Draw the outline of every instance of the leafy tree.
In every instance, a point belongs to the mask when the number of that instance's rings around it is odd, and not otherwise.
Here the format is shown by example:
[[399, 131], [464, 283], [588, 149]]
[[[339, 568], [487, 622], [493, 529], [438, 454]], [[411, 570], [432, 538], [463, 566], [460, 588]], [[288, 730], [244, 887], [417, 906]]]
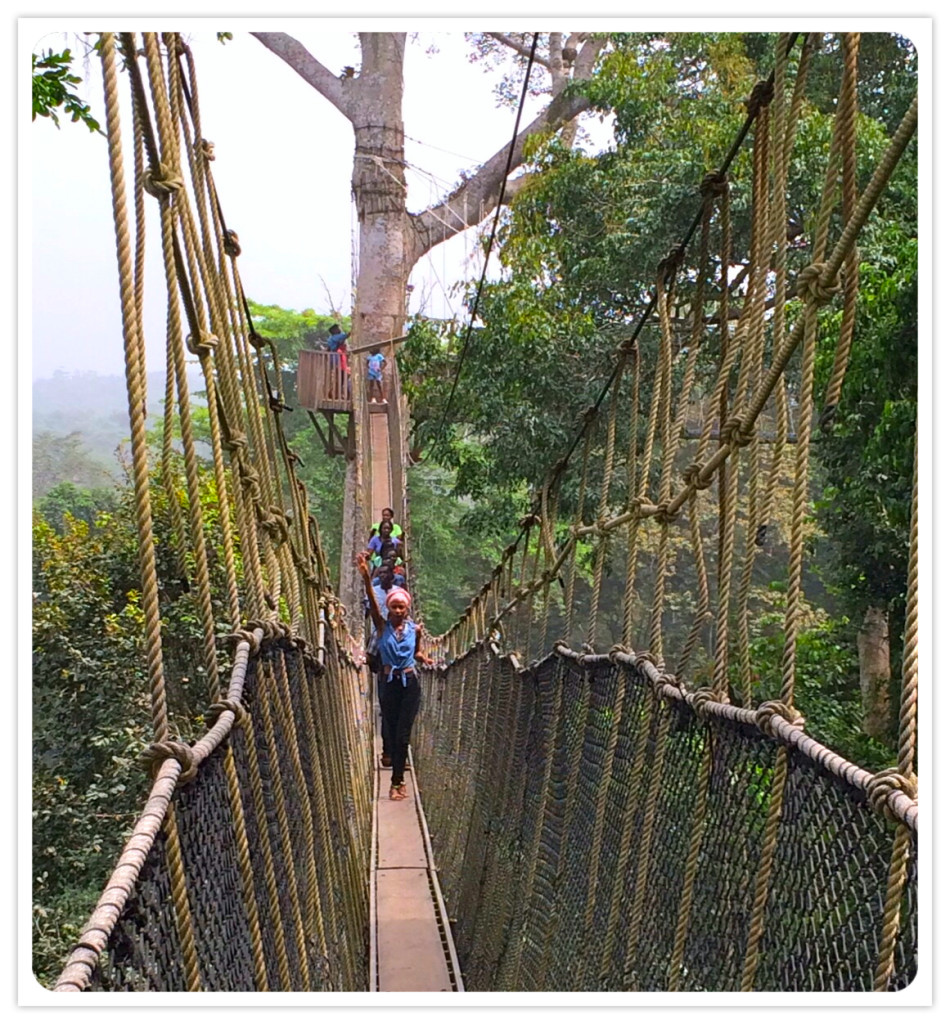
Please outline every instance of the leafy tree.
[[103, 134], [98, 122], [92, 115], [91, 108], [71, 89], [82, 82], [82, 78], [71, 73], [73, 57], [68, 48], [59, 53], [48, 50], [40, 55], [32, 54], [32, 120], [38, 116], [50, 118], [56, 126], [60, 126], [57, 111], [59, 107], [74, 122], [83, 122], [91, 131]]

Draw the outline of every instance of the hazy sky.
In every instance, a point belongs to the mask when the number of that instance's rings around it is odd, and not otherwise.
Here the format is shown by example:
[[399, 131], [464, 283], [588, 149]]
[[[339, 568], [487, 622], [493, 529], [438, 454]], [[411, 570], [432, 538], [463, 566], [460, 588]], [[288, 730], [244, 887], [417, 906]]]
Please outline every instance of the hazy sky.
[[[184, 21], [182, 25], [195, 57], [203, 134], [215, 144], [214, 175], [228, 226], [238, 232], [242, 248], [239, 266], [246, 293], [255, 300], [297, 309], [350, 310], [354, 217], [350, 195], [353, 137], [349, 122], [283, 62], [237, 26], [233, 40], [223, 45], [214, 38], [218, 25]], [[32, 378], [46, 377], [58, 369], [122, 373], [122, 347], [106, 140], [78, 124], [37, 120], [30, 131], [32, 203]], [[495, 76], [471, 62], [461, 28], [453, 33], [419, 33], [407, 46], [404, 105], [409, 206], [412, 211], [431, 205], [454, 185], [461, 170], [471, 168], [509, 142], [516, 112], [497, 106], [491, 89]], [[449, 317], [459, 301], [446, 294], [460, 276], [476, 277], [482, 268], [473, 230], [424, 256], [414, 272], [411, 311]], [[354, 35], [316, 20], [284, 26], [332, 71], [359, 62]], [[164, 288], [158, 244], [157, 217], [151, 216], [150, 280], [154, 282], [146, 327], [150, 369], [164, 368]], [[101, 122], [105, 122], [99, 61], [92, 56], [81, 92]], [[31, 44], [34, 50], [83, 49], [74, 34], [43, 30]], [[525, 125], [541, 103], [536, 100], [522, 115]]]

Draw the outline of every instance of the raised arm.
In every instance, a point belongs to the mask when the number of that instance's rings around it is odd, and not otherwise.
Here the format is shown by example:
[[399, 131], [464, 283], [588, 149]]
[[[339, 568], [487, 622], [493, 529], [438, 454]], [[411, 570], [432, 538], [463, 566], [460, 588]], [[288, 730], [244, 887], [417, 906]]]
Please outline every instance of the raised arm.
[[366, 556], [362, 551], [356, 555], [356, 564], [363, 581], [369, 604], [369, 608], [378, 636], [383, 632], [386, 620], [379, 607], [372, 583]]

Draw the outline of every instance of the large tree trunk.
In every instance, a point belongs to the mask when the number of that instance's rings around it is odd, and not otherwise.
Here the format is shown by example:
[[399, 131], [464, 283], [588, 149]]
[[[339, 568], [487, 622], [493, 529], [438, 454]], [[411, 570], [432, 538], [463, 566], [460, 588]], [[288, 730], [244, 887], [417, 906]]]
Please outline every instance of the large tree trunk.
[[[534, 60], [550, 72], [552, 100], [545, 110], [520, 132], [512, 146], [503, 146], [449, 195], [429, 209], [411, 215], [407, 213], [402, 110], [405, 33], [360, 33], [361, 63], [358, 73], [335, 74], [313, 57], [297, 40], [283, 33], [257, 32], [252, 34], [337, 108], [353, 124], [355, 147], [352, 187], [359, 221], [359, 269], [349, 348], [356, 349], [402, 336], [406, 313], [406, 288], [412, 267], [426, 252], [461, 231], [476, 224], [497, 205], [504, 176], [523, 163], [525, 142], [533, 132], [565, 129], [573, 138], [572, 123], [590, 102], [566, 89], [569, 79], [588, 79], [607, 36], [550, 33], [546, 54], [539, 49]], [[340, 598], [349, 609], [358, 608], [362, 586], [351, 555], [363, 547], [369, 523], [377, 517], [380, 509], [371, 508], [362, 466], [368, 451], [368, 410], [363, 400], [365, 351], [350, 359], [355, 414], [353, 423], [355, 456], [347, 465], [340, 587]], [[393, 349], [386, 351], [392, 383], [389, 413], [391, 449], [402, 454], [406, 449], [408, 410], [400, 393]], [[529, 36], [494, 33], [492, 39], [525, 59], [530, 51]], [[403, 517], [403, 458], [393, 465], [391, 506]], [[509, 200], [521, 183], [518, 179], [507, 184], [505, 196]]]
[[887, 614], [885, 610], [870, 606], [866, 611], [863, 624], [858, 634], [859, 675], [862, 698], [863, 729], [866, 734], [884, 743], [891, 743], [890, 670], [890, 652]]
[[[350, 348], [359, 349], [400, 336], [406, 317], [406, 288], [412, 264], [408, 241], [402, 110], [405, 33], [363, 33], [359, 92], [353, 97], [352, 115], [355, 143], [352, 189], [359, 223], [359, 263]], [[362, 585], [354, 567], [348, 561], [366, 539], [370, 522], [378, 518], [380, 510], [372, 507], [363, 470], [368, 453], [368, 413], [362, 398], [366, 352], [357, 352], [350, 358], [358, 455], [347, 467], [347, 493], [355, 496], [344, 525], [341, 598], [348, 608], [358, 607]], [[391, 395], [390, 424], [395, 433], [401, 430], [397, 395]], [[398, 509], [400, 495], [392, 494], [388, 502]], [[394, 467], [393, 480], [401, 482], [401, 467]], [[394, 363], [391, 352], [385, 354]]]

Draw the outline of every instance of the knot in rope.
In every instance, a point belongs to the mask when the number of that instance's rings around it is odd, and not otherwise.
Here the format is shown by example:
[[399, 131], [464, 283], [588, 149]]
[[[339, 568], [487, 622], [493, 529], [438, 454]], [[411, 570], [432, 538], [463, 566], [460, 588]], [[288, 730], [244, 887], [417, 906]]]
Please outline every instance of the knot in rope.
[[251, 657], [256, 656], [259, 651], [260, 646], [257, 638], [252, 629], [241, 629], [225, 636], [225, 640], [232, 641], [237, 645], [239, 642], [244, 641], [248, 643], [250, 649], [249, 653]]
[[659, 697], [663, 696], [664, 687], [669, 686], [681, 691], [682, 689], [675, 674], [666, 672], [662, 672], [651, 684], [655, 695]]
[[242, 448], [245, 452], [248, 448], [248, 441], [245, 433], [238, 431], [232, 431], [224, 441], [224, 446], [230, 451], [235, 452]]
[[749, 445], [754, 439], [754, 432], [742, 429], [741, 420], [737, 417], [731, 417], [724, 425], [721, 431], [721, 439], [725, 445], [736, 447], [744, 447]]
[[529, 513], [523, 517], [518, 523], [519, 527], [523, 528], [535, 525], [540, 525], [542, 521], [540, 515], [533, 513]]
[[657, 505], [656, 518], [660, 523], [670, 524], [674, 523], [678, 518], [678, 512], [670, 512], [669, 508], [670, 502], [665, 501]]
[[641, 510], [643, 506], [651, 503], [649, 496], [645, 495], [636, 495], [631, 498], [627, 505], [628, 511], [633, 514], [639, 519], [641, 516]]
[[596, 654], [594, 647], [590, 644], [586, 642], [582, 642], [580, 646], [583, 653], [588, 655], [592, 655]]
[[255, 349], [260, 350], [267, 345], [267, 339], [263, 338], [252, 326], [248, 333], [248, 341]]
[[251, 498], [255, 505], [259, 505], [259, 501], [261, 493], [259, 475], [254, 467], [248, 463], [242, 461], [241, 472], [242, 481], [250, 493]]
[[606, 536], [609, 532], [607, 525], [608, 521], [606, 515], [599, 515], [594, 524], [594, 531], [597, 536], [602, 537]]
[[223, 248], [226, 255], [233, 259], [239, 257], [242, 251], [239, 242], [238, 234], [232, 228], [225, 231], [223, 239]]
[[618, 655], [622, 654], [627, 655], [633, 654], [630, 648], [622, 644], [614, 644], [610, 649], [608, 653], [608, 658], [612, 664], [617, 664], [618, 660]]
[[214, 155], [215, 144], [209, 140], [201, 138], [196, 144], [196, 150], [209, 162], [215, 160], [215, 153]]
[[656, 660], [650, 651], [643, 651], [635, 654], [635, 667], [642, 670], [644, 665], [647, 663], [652, 664], [655, 668], [656, 664]]
[[826, 263], [819, 263], [810, 265], [802, 270], [798, 276], [796, 284], [796, 295], [819, 306], [828, 304], [834, 297], [841, 287], [840, 276], [836, 276], [832, 283], [826, 283], [823, 279], [830, 264]]
[[289, 538], [286, 513], [278, 507], [272, 506], [267, 510], [261, 509], [259, 517], [261, 526], [267, 531], [272, 540], [279, 543], [287, 542]]
[[158, 774], [165, 761], [171, 759], [178, 761], [182, 769], [177, 785], [182, 786], [192, 781], [197, 776], [197, 765], [192, 748], [184, 743], [173, 741], [164, 741], [150, 744], [142, 753], [141, 757], [145, 764], [150, 776], [154, 779]]
[[759, 112], [762, 107], [766, 106], [772, 101], [774, 94], [774, 84], [770, 81], [764, 80], [758, 82], [754, 87], [746, 104], [747, 110], [750, 117], [755, 117]]
[[713, 688], [705, 687], [692, 692], [689, 696], [689, 700], [694, 710], [698, 717], [703, 718], [709, 713], [707, 706], [710, 703], [725, 703], [723, 696]]
[[703, 178], [699, 190], [701, 195], [705, 198], [718, 196], [726, 194], [729, 188], [728, 176], [717, 171], [713, 171], [707, 173]]
[[213, 728], [223, 712], [230, 711], [234, 716], [234, 725], [239, 728], [243, 726], [248, 715], [248, 711], [240, 701], [224, 699], [212, 704], [205, 713], [205, 719], [208, 729]]
[[199, 357], [210, 354], [213, 349], [217, 347], [219, 340], [215, 334], [204, 330], [199, 331], [199, 339], [196, 341], [193, 334], [188, 334], [186, 338], [186, 346], [191, 353]]
[[681, 244], [671, 248], [663, 258], [657, 263], [657, 275], [662, 276], [665, 280], [669, 280], [675, 273], [681, 264], [683, 260], [685, 252]]
[[272, 411], [276, 413], [280, 413], [283, 411], [292, 411], [291, 407], [285, 404], [281, 399], [279, 395], [276, 391], [271, 390], [269, 393], [269, 406]]
[[916, 779], [909, 779], [900, 774], [899, 768], [893, 767], [881, 771], [874, 774], [868, 783], [866, 788], [869, 805], [878, 813], [893, 821], [899, 820], [891, 809], [888, 801], [891, 793], [899, 790], [913, 800], [917, 800], [917, 790]]
[[803, 715], [796, 709], [777, 700], [763, 702], [755, 711], [755, 721], [761, 732], [770, 737], [775, 738], [776, 734], [772, 721], [773, 715], [779, 715], [795, 728], [803, 728], [805, 720]]
[[162, 199], [179, 191], [185, 186], [179, 169], [161, 162], [157, 168], [149, 168], [145, 170], [143, 177], [143, 187], [149, 194], [158, 199]]
[[703, 466], [697, 462], [693, 462], [687, 466], [683, 473], [683, 476], [687, 486], [697, 491], [707, 489], [711, 486], [712, 478], [702, 473]]
[[768, 525], [763, 523], [757, 526], [754, 542], [755, 546], [760, 547], [764, 547], [767, 535]]

